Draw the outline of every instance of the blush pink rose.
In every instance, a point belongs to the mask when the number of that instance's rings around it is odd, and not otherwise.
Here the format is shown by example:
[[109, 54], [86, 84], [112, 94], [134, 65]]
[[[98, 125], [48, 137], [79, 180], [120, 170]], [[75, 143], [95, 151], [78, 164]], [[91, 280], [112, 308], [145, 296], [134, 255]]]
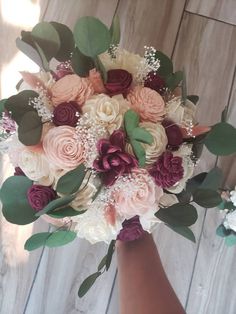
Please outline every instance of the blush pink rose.
[[102, 80], [100, 72], [98, 72], [95, 68], [89, 71], [89, 79], [94, 89], [94, 92], [97, 93], [105, 93], [106, 91], [105, 87], [104, 86], [103, 80]]
[[164, 101], [160, 94], [159, 94], [155, 91], [151, 89], [146, 87], [137, 86], [128, 94], [127, 99], [130, 103], [131, 109], [132, 109], [137, 112], [140, 116], [142, 121], [148, 121], [156, 123], [162, 120], [165, 113], [165, 108], [164, 110], [165, 105]]
[[75, 74], [70, 74], [72, 75], [67, 75], [62, 78], [55, 83], [52, 87], [51, 89], [52, 95], [52, 101], [55, 107], [61, 103], [67, 102], [74, 101], [80, 106], [82, 106], [87, 99], [91, 96], [93, 95], [94, 91], [93, 87], [90, 81], [86, 78], [82, 78]]
[[158, 208], [158, 202], [160, 198], [163, 194], [162, 188], [156, 186], [153, 180], [145, 169], [139, 169], [133, 169], [131, 175], [131, 180], [119, 181], [118, 184], [118, 188], [120, 185], [121, 188], [114, 189], [113, 196], [115, 203], [116, 209], [119, 214], [126, 219], [129, 219], [137, 215], [142, 216], [150, 210], [156, 209], [157, 212]]
[[58, 126], [50, 129], [44, 138], [43, 143], [43, 147], [47, 158], [51, 164], [58, 168], [66, 170], [71, 170], [75, 168], [84, 161], [84, 148], [81, 144], [77, 137], [76, 132], [74, 128], [69, 126]]

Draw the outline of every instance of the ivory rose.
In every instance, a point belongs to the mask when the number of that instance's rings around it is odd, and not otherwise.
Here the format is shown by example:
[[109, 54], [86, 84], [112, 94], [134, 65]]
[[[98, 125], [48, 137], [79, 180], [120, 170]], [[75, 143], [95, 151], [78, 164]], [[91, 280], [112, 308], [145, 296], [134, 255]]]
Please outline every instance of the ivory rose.
[[145, 169], [138, 169], [133, 169], [130, 176], [131, 177], [126, 179], [128, 180], [118, 179], [116, 184], [114, 185], [114, 189], [113, 196], [117, 212], [126, 219], [129, 219], [137, 215], [141, 216], [152, 210], [155, 212], [158, 210], [158, 202], [163, 193], [163, 191], [161, 187], [156, 186], [153, 180]]
[[[160, 124], [155, 124], [151, 122], [143, 122], [139, 124], [139, 126], [145, 129], [153, 136], [153, 141], [151, 145], [142, 143], [143, 148], [144, 147], [146, 154], [146, 164], [148, 165], [153, 163], [156, 161], [157, 157], [161, 155], [165, 150], [168, 142], [164, 127]], [[132, 146], [129, 144], [127, 144], [126, 148], [129, 153], [133, 154]]]
[[69, 126], [61, 126], [50, 129], [44, 138], [43, 143], [43, 147], [47, 158], [50, 163], [55, 167], [60, 169], [71, 170], [75, 168], [84, 161], [83, 157], [84, 151], [83, 147], [77, 138], [76, 132], [74, 128]]
[[39, 153], [30, 151], [26, 148], [19, 152], [18, 165], [22, 170], [28, 178], [34, 181], [38, 181], [42, 180], [46, 181], [48, 185], [52, 185], [51, 184], [53, 180], [50, 176], [50, 166], [44, 154]]
[[82, 78], [75, 74], [70, 74], [72, 75], [67, 75], [65, 76], [59, 80], [53, 85], [51, 89], [52, 95], [52, 101], [55, 107], [61, 103], [67, 102], [74, 101], [80, 106], [82, 106], [87, 99], [94, 93], [93, 87], [89, 80], [86, 78]]
[[130, 103], [130, 107], [140, 115], [142, 121], [147, 121], [156, 123], [161, 121], [162, 120], [165, 113], [165, 104], [163, 99], [160, 94], [159, 94], [155, 91], [149, 88], [140, 86], [137, 86], [128, 94], [127, 99]]
[[104, 94], [101, 94], [94, 96], [87, 100], [85, 104], [82, 108], [83, 114], [87, 113], [91, 119], [93, 119], [95, 123], [102, 126], [112, 135], [113, 131], [120, 128], [122, 124], [123, 120], [123, 113], [127, 110], [129, 106], [128, 102], [124, 99], [122, 95], [118, 95], [113, 97], [112, 98]]
[[141, 68], [143, 63], [144, 64], [145, 59], [140, 56], [140, 55], [132, 53], [123, 49], [117, 49], [116, 54], [115, 52], [116, 57], [114, 58], [112, 57], [110, 53], [106, 52], [102, 54], [99, 56], [101, 60], [102, 63], [107, 71], [117, 69], [122, 69], [127, 71], [132, 74], [134, 81], [136, 81], [139, 79], [140, 71], [140, 66]]
[[182, 104], [182, 102], [181, 97], [176, 97], [166, 103], [166, 118], [167, 118], [171, 120], [180, 125], [184, 125], [190, 121], [194, 120], [195, 113], [196, 111], [196, 107], [191, 101], [187, 99], [185, 105]]
[[114, 224], [110, 224], [105, 217], [105, 208], [102, 202], [97, 203], [96, 200], [91, 207], [83, 214], [77, 216], [71, 217], [72, 221], [76, 223], [75, 228], [78, 237], [87, 239], [90, 243], [95, 244], [93, 243], [104, 241], [102, 242], [110, 243], [111, 240], [115, 240], [119, 232], [122, 228], [121, 222], [117, 219]]

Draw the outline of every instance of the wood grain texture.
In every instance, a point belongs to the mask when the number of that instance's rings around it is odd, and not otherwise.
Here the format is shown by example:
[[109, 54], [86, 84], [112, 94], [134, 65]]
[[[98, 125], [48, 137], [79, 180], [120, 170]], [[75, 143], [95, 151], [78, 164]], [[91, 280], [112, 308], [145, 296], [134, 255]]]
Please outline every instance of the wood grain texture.
[[185, 3], [185, 0], [178, 0], [174, 1], [170, 0], [145, 0], [147, 1], [139, 0], [134, 1], [132, 0], [120, 0], [117, 12], [120, 18], [122, 35], [121, 42], [121, 46], [125, 47], [127, 50], [139, 53], [143, 53], [144, 49], [143, 50], [144, 45], [151, 46], [164, 52], [169, 55], [171, 55], [181, 18]]
[[186, 9], [188, 11], [202, 15], [222, 21], [236, 25], [236, 1], [234, 0], [189, 0]]
[[73, 243], [57, 249], [45, 249], [43, 257], [27, 309], [26, 314], [49, 314], [53, 313], [62, 314], [73, 314], [77, 313], [102, 314], [106, 312], [107, 305], [111, 290], [116, 267], [114, 259], [109, 272], [103, 274], [96, 282], [96, 283], [86, 295], [86, 296], [80, 299], [77, 294], [80, 285], [86, 277], [95, 272], [100, 261], [107, 251], [107, 245], [101, 244], [91, 245], [88, 241], [76, 239]]
[[83, 16], [87, 16], [87, 15], [96, 17], [102, 20], [109, 27], [110, 25], [117, 6], [118, 0], [71, 0], [67, 1], [61, 0], [50, 0], [44, 18], [45, 21], [56, 21], [64, 23], [73, 29], [73, 25], [74, 26], [78, 18]]

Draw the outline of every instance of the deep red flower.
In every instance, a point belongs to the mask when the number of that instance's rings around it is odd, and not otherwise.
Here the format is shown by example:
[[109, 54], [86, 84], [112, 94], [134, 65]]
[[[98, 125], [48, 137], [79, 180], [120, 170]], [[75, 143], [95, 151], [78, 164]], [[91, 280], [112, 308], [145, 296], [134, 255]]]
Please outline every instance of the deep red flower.
[[107, 73], [107, 82], [104, 84], [107, 91], [110, 96], [113, 96], [119, 94], [123, 94], [123, 95], [125, 98], [127, 94], [132, 82], [132, 76], [128, 71], [120, 69], [115, 69], [113, 70], [109, 70]]
[[30, 205], [34, 210], [38, 211], [42, 210], [45, 206], [57, 197], [57, 193], [50, 187], [49, 187], [36, 184], [30, 187], [27, 192], [27, 197]]
[[165, 129], [168, 141], [168, 145], [170, 146], [172, 150], [176, 150], [183, 142], [183, 136], [181, 130], [177, 124], [171, 120], [165, 119], [164, 119], [162, 123], [162, 124]]
[[125, 220], [122, 224], [123, 228], [122, 229], [118, 235], [117, 239], [118, 239], [122, 241], [131, 241], [136, 240], [140, 238], [144, 235], [145, 232], [142, 227], [139, 220], [139, 216], [136, 216], [128, 220]]
[[148, 76], [144, 84], [144, 86], [154, 90], [158, 92], [161, 95], [163, 95], [165, 92], [166, 85], [164, 80], [158, 75], [151, 72]]
[[138, 162], [136, 158], [130, 154], [125, 151], [125, 135], [124, 131], [118, 130], [115, 130], [109, 139], [102, 139], [98, 142], [98, 146], [99, 158], [95, 160], [93, 165], [96, 171], [100, 172], [104, 185], [110, 186], [114, 183], [118, 176], [122, 175], [130, 172], [133, 167], [138, 167]]
[[75, 127], [78, 121], [78, 117], [79, 111], [77, 103], [73, 102], [70, 102], [66, 103], [62, 103], [60, 104], [56, 107], [55, 108], [53, 112], [53, 123], [57, 126], [67, 125], [73, 127]]
[[163, 188], [168, 188], [172, 186], [176, 183], [181, 179], [183, 178], [184, 173], [184, 169], [182, 165], [182, 158], [178, 156], [173, 156], [173, 154], [169, 151], [167, 151], [163, 153], [153, 165], [151, 169], [149, 171], [150, 175], [154, 178], [155, 182], [157, 185], [162, 187]]

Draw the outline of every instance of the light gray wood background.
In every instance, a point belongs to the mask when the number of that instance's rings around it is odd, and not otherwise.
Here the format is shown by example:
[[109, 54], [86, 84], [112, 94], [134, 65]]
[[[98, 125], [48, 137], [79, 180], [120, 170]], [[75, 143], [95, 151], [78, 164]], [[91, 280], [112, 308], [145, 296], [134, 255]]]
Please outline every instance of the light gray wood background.
[[[200, 94], [200, 101], [198, 107], [198, 118], [201, 123], [212, 124], [219, 121], [221, 112], [225, 106], [229, 106], [229, 121], [236, 126], [236, 80], [235, 76], [236, 56], [236, 0], [66, 0], [1, 0], [0, 35], [1, 97], [6, 97], [15, 92], [13, 88], [18, 79], [17, 75], [6, 76], [6, 66], [11, 65], [11, 70], [16, 73], [20, 65], [14, 62], [17, 52], [14, 42], [23, 26], [30, 29], [38, 20], [59, 21], [73, 27], [78, 17], [85, 15], [97, 16], [109, 25], [115, 12], [120, 15], [122, 35], [121, 45], [136, 52], [142, 52], [143, 45], [152, 45], [173, 57], [176, 70], [185, 67], [189, 94]], [[9, 224], [0, 216], [0, 314], [73, 314], [77, 313], [100, 314], [119, 314], [116, 263], [115, 258], [109, 272], [103, 276], [83, 299], [76, 298], [79, 285], [84, 278], [95, 270], [99, 261], [106, 251], [106, 245], [100, 244], [92, 246], [87, 241], [77, 240], [65, 247], [50, 250], [46, 249], [36, 251], [29, 254], [23, 250], [24, 242], [31, 234], [48, 229], [48, 225], [42, 220], [28, 226], [19, 227]], [[236, 248], [226, 248], [221, 238], [215, 237], [215, 230], [223, 215], [216, 209], [206, 209], [198, 207], [199, 219], [193, 228], [197, 241], [196, 245], [191, 243], [162, 226], [157, 229], [154, 235], [167, 275], [188, 314], [236, 314]], [[231, 156], [217, 160], [205, 150], [197, 171], [210, 169], [217, 161], [225, 173], [225, 185], [232, 187], [236, 182], [236, 156]], [[7, 160], [1, 158], [1, 182], [7, 175]], [[23, 22], [32, 21], [32, 15], [36, 9], [38, 13], [32, 25]], [[2, 90], [8, 81], [12, 88]], [[19, 2], [24, 10], [25, 18], [19, 8]], [[6, 3], [11, 4], [11, 10], [7, 9]], [[15, 19], [11, 17], [15, 9]]]

